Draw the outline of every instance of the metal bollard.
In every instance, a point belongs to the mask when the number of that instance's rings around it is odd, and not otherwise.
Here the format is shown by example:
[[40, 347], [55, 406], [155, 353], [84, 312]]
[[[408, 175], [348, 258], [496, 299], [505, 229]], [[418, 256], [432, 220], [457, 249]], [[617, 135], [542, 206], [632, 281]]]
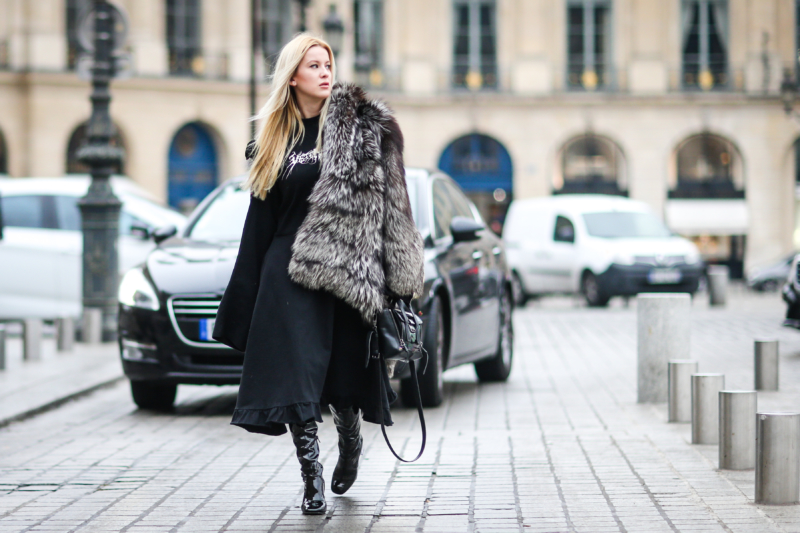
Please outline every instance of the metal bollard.
[[698, 372], [698, 365], [697, 361], [687, 360], [672, 360], [668, 362], [668, 422], [691, 422], [692, 411], [691, 376]]
[[72, 317], [64, 317], [56, 319], [55, 323], [56, 329], [57, 350], [63, 352], [72, 351], [74, 345], [75, 335], [75, 325]]
[[756, 423], [757, 400], [757, 393], [753, 391], [719, 391], [719, 468], [731, 470], [747, 470], [755, 467]]
[[102, 309], [98, 308], [83, 308], [82, 327], [81, 341], [87, 344], [98, 344], [102, 343], [103, 319]]
[[719, 434], [719, 392], [724, 389], [724, 375], [715, 373], [700, 373], [692, 375], [692, 444], [718, 444]]
[[638, 356], [637, 375], [638, 403], [653, 403], [666, 402], [668, 398], [667, 362], [671, 359], [683, 359], [689, 355], [689, 318], [691, 302], [690, 295], [683, 293], [642, 293], [637, 296], [637, 348]]
[[709, 295], [709, 302], [711, 306], [724, 306], [726, 303], [726, 298], [729, 276], [729, 268], [724, 265], [710, 265], [707, 272]]
[[0, 324], [0, 370], [6, 370], [6, 349], [5, 351], [6, 343], [6, 333], [5, 324]]
[[800, 413], [758, 413], [756, 417], [757, 432], [755, 478], [755, 503], [779, 505], [800, 503], [800, 442]]
[[755, 379], [755, 390], [770, 390], [777, 391], [779, 388], [779, 347], [778, 340], [770, 339], [756, 339], [755, 344], [754, 371]]
[[41, 353], [43, 326], [41, 319], [25, 319], [23, 322], [23, 359], [29, 361], [36, 361], [41, 360]]

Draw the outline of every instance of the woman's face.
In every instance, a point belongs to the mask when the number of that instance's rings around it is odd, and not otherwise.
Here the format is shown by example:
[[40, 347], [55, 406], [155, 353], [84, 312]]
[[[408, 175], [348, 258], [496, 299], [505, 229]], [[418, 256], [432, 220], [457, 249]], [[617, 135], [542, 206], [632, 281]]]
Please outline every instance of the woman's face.
[[315, 45], [307, 51], [290, 82], [295, 89], [299, 97], [304, 97], [322, 100], [327, 99], [331, 92], [331, 63], [327, 50], [320, 46]]

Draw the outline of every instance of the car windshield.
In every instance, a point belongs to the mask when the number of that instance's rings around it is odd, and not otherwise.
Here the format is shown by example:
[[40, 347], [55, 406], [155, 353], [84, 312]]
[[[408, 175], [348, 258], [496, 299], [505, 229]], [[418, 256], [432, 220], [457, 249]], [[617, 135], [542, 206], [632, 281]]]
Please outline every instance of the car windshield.
[[[241, 239], [242, 231], [249, 204], [249, 191], [239, 190], [239, 183], [231, 183], [217, 195], [191, 227], [188, 236], [196, 240], [211, 242], [237, 241]], [[407, 178], [407, 183], [413, 218], [420, 228], [419, 211], [418, 179], [413, 178]]]
[[602, 238], [659, 238], [670, 237], [671, 233], [659, 219], [650, 213], [640, 212], [627, 212], [613, 211], [582, 214], [589, 235]]
[[419, 201], [418, 190], [418, 180], [414, 178], [407, 177], [406, 181], [412, 213], [415, 222], [418, 228], [420, 227], [419, 212], [418, 205]]
[[244, 224], [249, 205], [250, 195], [247, 190], [241, 190], [238, 183], [232, 183], [225, 187], [211, 202], [195, 222], [189, 231], [189, 235], [192, 239], [210, 242], [240, 241]]

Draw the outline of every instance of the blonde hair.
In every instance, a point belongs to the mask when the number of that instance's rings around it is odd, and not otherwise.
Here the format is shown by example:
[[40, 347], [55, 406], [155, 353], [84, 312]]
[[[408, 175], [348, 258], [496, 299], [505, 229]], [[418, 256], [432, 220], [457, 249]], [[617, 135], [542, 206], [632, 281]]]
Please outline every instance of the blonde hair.
[[[253, 195], [263, 199], [278, 179], [289, 147], [294, 145], [301, 139], [305, 132], [302, 120], [302, 115], [290, 82], [308, 50], [315, 46], [319, 46], [325, 49], [330, 57], [331, 79], [331, 88], [335, 80], [335, 70], [334, 57], [330, 46], [323, 40], [306, 33], [300, 33], [285, 45], [280, 52], [272, 77], [272, 88], [269, 98], [258, 114], [250, 119], [261, 122], [255, 140], [256, 152], [247, 179], [241, 188], [250, 190]], [[320, 116], [320, 125], [316, 142], [317, 151], [321, 150], [322, 129], [329, 107], [329, 99], [325, 99]]]

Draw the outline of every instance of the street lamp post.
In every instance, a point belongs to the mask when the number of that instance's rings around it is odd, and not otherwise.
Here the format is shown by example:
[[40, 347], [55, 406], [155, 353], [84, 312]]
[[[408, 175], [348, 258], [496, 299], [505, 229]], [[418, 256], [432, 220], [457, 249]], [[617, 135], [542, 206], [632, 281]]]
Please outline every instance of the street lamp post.
[[337, 13], [335, 4], [330, 4], [329, 9], [329, 13], [323, 22], [323, 26], [325, 37], [331, 48], [335, 56], [341, 51], [343, 43], [344, 25]]
[[119, 166], [123, 157], [122, 149], [109, 143], [115, 131], [109, 113], [110, 94], [109, 85], [115, 70], [113, 52], [115, 31], [113, 6], [105, 0], [93, 0], [94, 26], [94, 52], [92, 68], [91, 117], [88, 124], [88, 143], [78, 151], [78, 159], [90, 168], [91, 182], [87, 195], [80, 199], [78, 203], [82, 218], [83, 242], [83, 309], [98, 308], [102, 310], [103, 340], [114, 340], [116, 336], [116, 327], [118, 276], [118, 255], [117, 244], [121, 202], [113, 193], [110, 183], [110, 177], [115, 167]]

